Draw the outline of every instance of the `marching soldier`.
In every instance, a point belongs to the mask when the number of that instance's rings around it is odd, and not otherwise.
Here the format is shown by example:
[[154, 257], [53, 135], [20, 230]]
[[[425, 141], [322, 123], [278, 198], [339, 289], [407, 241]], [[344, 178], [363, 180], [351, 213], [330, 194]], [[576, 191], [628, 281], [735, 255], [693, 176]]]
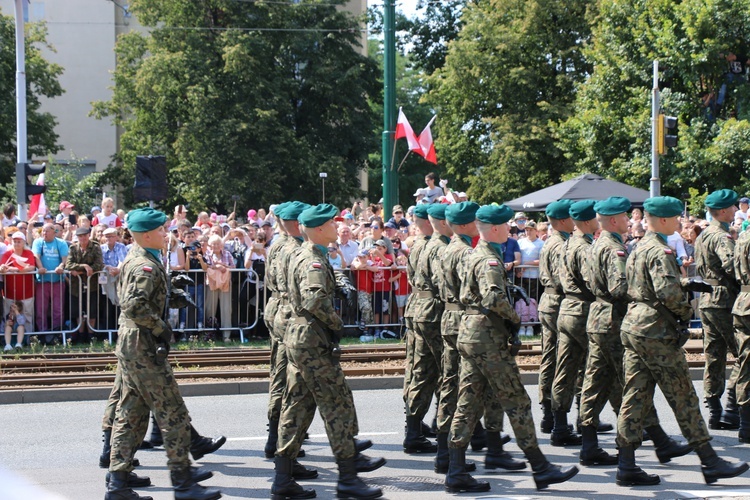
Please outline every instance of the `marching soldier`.
[[575, 228], [573, 221], [569, 213], [570, 206], [573, 202], [569, 200], [559, 200], [548, 205], [545, 211], [550, 225], [553, 231], [546, 241], [540, 252], [539, 266], [540, 270], [539, 278], [544, 290], [538, 306], [538, 311], [542, 329], [542, 357], [539, 370], [539, 400], [543, 409], [543, 416], [540, 426], [541, 432], [548, 434], [552, 432], [554, 422], [552, 410], [552, 400], [551, 395], [556, 366], [558, 332], [557, 325], [559, 310], [564, 294], [558, 271], [563, 264], [563, 251], [565, 243]]
[[[619, 458], [608, 454], [598, 446], [597, 429], [600, 414], [608, 399], [614, 402], [613, 407], [618, 411], [622, 402], [622, 390], [624, 382], [623, 367], [623, 347], [620, 335], [621, 323], [627, 309], [627, 293], [628, 287], [625, 271], [627, 254], [622, 235], [627, 233], [629, 220], [627, 214], [631, 207], [630, 200], [620, 197], [611, 197], [594, 205], [602, 232], [592, 247], [585, 275], [587, 285], [596, 297], [590, 308], [586, 328], [589, 339], [589, 349], [583, 384], [580, 412], [582, 441], [580, 460], [581, 465], [616, 465]], [[656, 455], [661, 463], [669, 462], [673, 458], [685, 455], [693, 450], [690, 446], [679, 444], [667, 436], [659, 424], [653, 405], [644, 417], [644, 427], [654, 443]]]
[[743, 231], [740, 236], [735, 247], [735, 274], [738, 282], [741, 286], [739, 295], [736, 300], [732, 311], [735, 333], [739, 351], [739, 357], [736, 361], [739, 369], [736, 386], [737, 399], [740, 406], [740, 427], [738, 436], [741, 443], [750, 443], [750, 231]]
[[644, 418], [652, 406], [655, 387], [657, 383], [674, 412], [681, 431], [700, 458], [704, 479], [708, 485], [720, 479], [734, 477], [748, 470], [747, 462], [732, 464], [718, 457], [709, 442], [711, 438], [700, 412], [698, 399], [690, 377], [686, 358], [682, 346], [688, 337], [685, 326], [693, 311], [685, 295], [687, 280], [682, 283], [675, 254], [667, 244], [667, 237], [675, 232], [679, 226], [679, 216], [683, 210], [682, 201], [666, 196], [647, 199], [644, 204], [649, 231], [628, 259], [626, 269], [630, 303], [622, 324], [622, 339], [624, 346], [624, 361], [625, 381], [623, 400], [618, 419], [619, 464], [616, 478], [618, 486], [653, 485], [660, 483], [660, 476], [648, 474], [635, 464], [635, 449], [641, 444]]
[[[316, 491], [303, 489], [293, 478], [293, 463], [317, 407], [324, 422], [330, 443], [339, 468], [337, 495], [355, 498], [377, 498], [383, 495], [380, 489], [368, 487], [358, 476], [358, 457], [365, 457], [357, 452], [354, 437], [357, 433], [357, 418], [352, 395], [340, 365], [339, 334], [344, 325], [332, 306], [336, 285], [333, 270], [327, 258], [327, 246], [338, 238], [334, 217], [339, 211], [331, 204], [322, 204], [303, 210], [298, 219], [308, 240], [291, 256], [287, 276], [287, 282], [291, 314], [284, 338], [289, 363], [287, 369], [287, 385], [284, 392], [279, 428], [279, 437], [275, 460], [275, 477], [271, 490], [275, 498], [314, 498]], [[385, 459], [372, 461], [370, 471], [385, 465]]]
[[162, 431], [175, 498], [179, 500], [214, 500], [221, 497], [219, 490], [205, 488], [197, 483], [190, 465], [189, 450], [191, 441], [189, 416], [170, 366], [166, 359], [172, 334], [171, 328], [163, 319], [167, 289], [167, 277], [161, 261], [161, 251], [165, 245], [166, 214], [149, 208], [131, 211], [128, 217], [128, 224], [135, 243], [123, 262], [119, 288], [121, 311], [116, 352], [121, 383], [121, 394], [112, 431], [112, 447], [110, 461], [110, 479], [105, 500], [133, 500], [141, 498], [127, 483], [132, 469], [132, 458], [141, 441], [149, 410], [153, 412]]
[[504, 244], [507, 240], [509, 231], [508, 222], [514, 213], [509, 207], [486, 205], [476, 211], [477, 226], [481, 238], [477, 247], [464, 263], [460, 272], [463, 277], [460, 292], [460, 302], [464, 307], [465, 319], [461, 324], [457, 347], [461, 354], [459, 395], [456, 412], [452, 421], [449, 446], [450, 465], [445, 484], [448, 492], [481, 492], [490, 490], [489, 482], [475, 480], [465, 469], [465, 452], [476, 424], [481, 415], [485, 395], [490, 392], [500, 401], [509, 418], [519, 445], [531, 464], [537, 489], [545, 489], [548, 485], [565, 481], [576, 475], [579, 470], [575, 466], [563, 469], [548, 462], [539, 448], [533, 423], [530, 400], [520, 379], [519, 369], [510, 350], [512, 331], [520, 328], [520, 319], [506, 298], [507, 279], [503, 264]]
[[[704, 338], [705, 365], [704, 376], [705, 401], [710, 413], [708, 424], [711, 429], [737, 429], [739, 425], [739, 411], [737, 403], [735, 386], [739, 368], [738, 362], [733, 366], [729, 382], [726, 383], [726, 358], [729, 351], [738, 359], [737, 341], [734, 335], [731, 311], [740, 288], [734, 274], [734, 241], [729, 232], [729, 226], [733, 221], [739, 194], [726, 188], [709, 194], [705, 202], [713, 219], [710, 224], [698, 237], [695, 243], [695, 258], [697, 274], [703, 277], [704, 282], [714, 287], [712, 293], [701, 293], [700, 308]], [[722, 410], [721, 398], [726, 386], [727, 402], [726, 410]]]

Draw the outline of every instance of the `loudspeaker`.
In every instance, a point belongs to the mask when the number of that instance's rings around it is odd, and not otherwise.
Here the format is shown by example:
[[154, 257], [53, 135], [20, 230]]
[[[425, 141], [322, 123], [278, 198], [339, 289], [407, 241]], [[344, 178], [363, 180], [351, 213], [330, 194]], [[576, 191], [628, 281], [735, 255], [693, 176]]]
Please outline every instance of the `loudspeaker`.
[[135, 182], [133, 189], [133, 193], [134, 201], [138, 202], [143, 201], [165, 201], [168, 197], [167, 172], [165, 156], [136, 156]]

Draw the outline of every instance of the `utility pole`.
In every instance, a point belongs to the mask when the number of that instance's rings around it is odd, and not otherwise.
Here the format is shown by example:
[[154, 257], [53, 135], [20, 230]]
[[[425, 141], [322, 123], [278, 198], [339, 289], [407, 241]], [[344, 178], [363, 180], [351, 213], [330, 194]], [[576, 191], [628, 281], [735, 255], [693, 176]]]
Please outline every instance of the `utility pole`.
[[659, 72], [659, 63], [655, 60], [653, 63], [653, 80], [652, 103], [652, 175], [650, 181], [650, 197], [660, 196], [659, 159], [660, 154], [659, 152], [660, 130], [659, 124], [660, 116], [660, 96], [658, 72]]
[[392, 170], [391, 160], [395, 140], [396, 92], [396, 84], [395, 80], [396, 68], [395, 60], [396, 56], [395, 37], [395, 0], [384, 0], [384, 126], [382, 140], [383, 214], [390, 214], [393, 206], [398, 204], [398, 173]]
[[[16, 55], [16, 99], [17, 121], [17, 135], [16, 139], [17, 147], [17, 164], [23, 164], [27, 163], [27, 139], [26, 88], [25, 55], [24, 12], [23, 10], [24, 4], [29, 0], [15, 0]], [[17, 214], [22, 220], [26, 220], [26, 208], [27, 200], [23, 199], [17, 198], [18, 205]]]

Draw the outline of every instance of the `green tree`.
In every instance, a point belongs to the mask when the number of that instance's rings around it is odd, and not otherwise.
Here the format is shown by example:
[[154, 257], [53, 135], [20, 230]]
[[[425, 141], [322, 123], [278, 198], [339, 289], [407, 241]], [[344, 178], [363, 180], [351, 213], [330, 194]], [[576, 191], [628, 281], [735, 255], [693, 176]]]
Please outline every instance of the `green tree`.
[[[62, 147], [57, 143], [58, 137], [55, 131], [56, 121], [51, 114], [40, 111], [42, 98], [52, 98], [61, 95], [63, 91], [57, 79], [63, 70], [60, 66], [46, 61], [41, 54], [41, 47], [54, 50], [46, 41], [47, 29], [43, 23], [26, 24], [25, 43], [26, 59], [27, 129], [28, 158], [57, 153]], [[0, 11], [0, 115], [5, 118], [0, 124], [0, 199], [15, 202], [15, 168], [17, 147], [16, 138], [16, 100], [15, 77], [16, 68], [15, 47], [15, 22], [13, 16], [5, 16]]]
[[183, 202], [199, 209], [226, 210], [232, 206], [231, 195], [238, 194], [240, 207], [264, 206], [287, 199], [320, 202], [319, 172], [327, 172], [326, 199], [339, 204], [362, 195], [357, 175], [366, 167], [367, 154], [378, 146], [378, 137], [372, 135], [374, 114], [367, 100], [379, 100], [375, 62], [357, 52], [360, 29], [357, 20], [338, 7], [344, 0], [317, 2], [239, 2], [232, 0], [134, 0], [130, 7], [144, 25], [151, 28], [149, 34], [131, 33], [120, 37], [116, 48], [118, 63], [114, 76], [115, 87], [112, 101], [95, 103], [95, 116], [110, 116], [124, 129], [119, 152], [107, 174], [108, 181], [124, 187], [131, 187], [136, 154], [163, 154], [167, 156], [172, 203]]
[[449, 47], [444, 66], [433, 73], [428, 82], [431, 89], [426, 101], [438, 110], [437, 126], [439, 134], [436, 144], [441, 162], [449, 177], [456, 180], [459, 187], [468, 185], [468, 195], [480, 202], [507, 200], [558, 181], [569, 170], [568, 163], [557, 145], [555, 124], [572, 116], [577, 86], [592, 69], [581, 50], [590, 38], [589, 22], [595, 2], [591, 0], [486, 0], [467, 4], [462, 13], [462, 30]]

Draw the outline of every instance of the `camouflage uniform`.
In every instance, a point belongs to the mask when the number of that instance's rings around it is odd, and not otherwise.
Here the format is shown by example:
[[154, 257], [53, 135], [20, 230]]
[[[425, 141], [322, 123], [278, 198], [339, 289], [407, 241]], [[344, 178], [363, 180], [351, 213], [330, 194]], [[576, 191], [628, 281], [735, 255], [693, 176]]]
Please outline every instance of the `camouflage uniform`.
[[622, 324], [622, 338], [624, 346], [624, 362], [625, 382], [622, 405], [619, 413], [617, 444], [621, 446], [640, 446], [645, 415], [652, 410], [655, 387], [657, 382], [673, 411], [683, 434], [694, 449], [711, 439], [699, 408], [699, 402], [689, 374], [685, 351], [679, 346], [677, 329], [666, 315], [671, 314], [677, 320], [687, 321], [691, 317], [692, 309], [681, 286], [680, 271], [673, 251], [667, 245], [665, 236], [649, 230], [628, 259], [626, 269], [630, 303]]
[[[70, 271], [75, 271], [83, 273], [79, 276], [70, 275], [70, 287], [72, 302], [71, 306], [73, 319], [78, 319], [83, 324], [83, 319], [78, 317], [78, 308], [81, 308], [82, 314], [87, 315], [90, 320], [95, 320], [98, 314], [99, 287], [95, 275], [89, 278], [83, 265], [88, 264], [95, 273], [104, 270], [103, 255], [99, 244], [89, 240], [86, 250], [82, 250], [79, 243], [75, 243], [70, 247], [68, 259], [65, 264], [65, 270]], [[79, 298], [79, 292], [84, 296]]]
[[538, 311], [542, 329], [542, 358], [539, 370], [539, 403], [551, 402], [551, 393], [556, 367], [557, 345], [558, 335], [557, 324], [560, 305], [564, 297], [558, 271], [563, 261], [562, 255], [565, 243], [571, 234], [565, 232], [556, 231], [546, 240], [540, 252], [539, 265], [539, 279], [544, 290], [538, 306]]
[[506, 325], [506, 321], [519, 325], [521, 320], [506, 298], [506, 276], [502, 257], [486, 242], [481, 239], [476, 248], [464, 263], [462, 271], [463, 280], [460, 291], [460, 300], [465, 308], [465, 317], [460, 327], [457, 345], [461, 355], [459, 394], [456, 411], [452, 421], [449, 447], [465, 449], [469, 442], [484, 405], [488, 392], [499, 402], [506, 412], [513, 428], [519, 447], [525, 452], [538, 448], [532, 416], [530, 399], [520, 379], [520, 373], [514, 357], [510, 354], [508, 344], [510, 333]]
[[[728, 351], [738, 358], [738, 350], [733, 328], [731, 311], [739, 290], [734, 271], [734, 241], [728, 231], [729, 226], [714, 219], [710, 224], [698, 237], [695, 243], [695, 258], [697, 274], [703, 277], [705, 282], [714, 286], [713, 293], [702, 293], [699, 306], [701, 315], [704, 337], [705, 365], [704, 378], [704, 391], [706, 399], [713, 396], [719, 397], [723, 394], [726, 382], [726, 360]], [[727, 389], [734, 389], [740, 364], [734, 364]]]
[[750, 231], [743, 231], [740, 236], [735, 247], [734, 265], [736, 278], [742, 287], [732, 310], [735, 334], [739, 349], [739, 357], [737, 361], [738, 371], [736, 386], [737, 403], [741, 406], [750, 405]]
[[588, 339], [586, 333], [586, 325], [590, 304], [596, 299], [584, 283], [583, 274], [584, 267], [593, 238], [589, 235], [573, 234], [567, 241], [564, 247], [563, 265], [560, 266], [560, 279], [565, 296], [561, 303], [557, 326], [558, 334], [557, 364], [552, 389], [552, 410], [569, 412], [575, 395], [578, 391], [576, 385], [580, 370], [585, 366], [588, 347]]
[[439, 262], [430, 258], [430, 254], [444, 249], [448, 242], [448, 238], [435, 234], [425, 243], [414, 264], [415, 259], [409, 258], [410, 267], [413, 267], [412, 293], [407, 305], [411, 316], [411, 322], [414, 332], [414, 357], [408, 390], [406, 408], [407, 416], [418, 416], [421, 420], [428, 411], [434, 393], [441, 386], [443, 342], [440, 333], [440, 321], [444, 309], [439, 292], [439, 282], [442, 272]]
[[336, 283], [333, 270], [329, 263], [325, 247], [306, 242], [291, 256], [287, 273], [289, 298], [292, 314], [284, 339], [288, 357], [287, 380], [279, 427], [278, 456], [295, 459], [305, 434], [314, 416], [316, 405], [324, 422], [333, 453], [337, 461], [352, 459], [356, 454], [353, 437], [357, 434], [357, 418], [352, 395], [340, 365], [339, 359], [331, 350], [338, 342], [337, 336], [343, 325], [333, 306]]
[[162, 434], [170, 471], [182, 471], [191, 464], [188, 454], [190, 445], [190, 419], [169, 363], [156, 361], [156, 338], [169, 328], [162, 319], [167, 291], [167, 276], [160, 260], [147, 250], [134, 244], [122, 264], [119, 285], [119, 294], [121, 310], [116, 352], [121, 380], [121, 394], [113, 427], [110, 472], [124, 472], [132, 470], [131, 460], [140, 444], [148, 422], [149, 411], [153, 412]]

